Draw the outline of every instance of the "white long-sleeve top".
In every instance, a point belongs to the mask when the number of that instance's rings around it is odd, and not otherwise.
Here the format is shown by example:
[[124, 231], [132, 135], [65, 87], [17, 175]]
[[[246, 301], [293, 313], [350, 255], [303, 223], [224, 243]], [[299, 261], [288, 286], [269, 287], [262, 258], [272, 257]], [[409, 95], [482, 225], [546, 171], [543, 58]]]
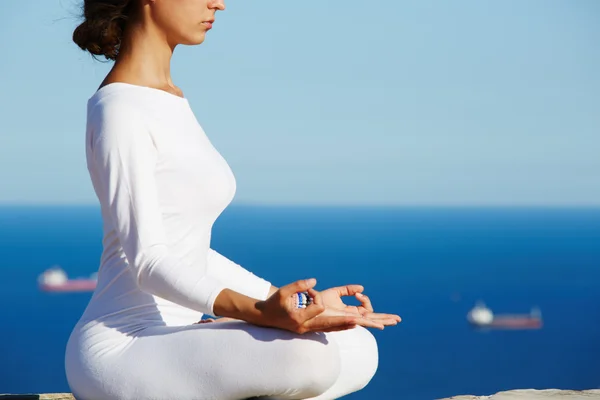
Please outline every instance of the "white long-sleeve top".
[[216, 297], [225, 287], [258, 299], [266, 299], [271, 284], [210, 248], [212, 226], [217, 218], [233, 199], [236, 189], [235, 178], [226, 161], [213, 146], [195, 117], [187, 99], [156, 89], [123, 83], [112, 83], [99, 89], [88, 101], [86, 139], [87, 164], [93, 186], [100, 203], [103, 221], [103, 248], [98, 275], [98, 285], [81, 321], [100, 321], [113, 325], [137, 327], [146, 323], [163, 323], [167, 325], [190, 324], [205, 314], [214, 315], [213, 307]]

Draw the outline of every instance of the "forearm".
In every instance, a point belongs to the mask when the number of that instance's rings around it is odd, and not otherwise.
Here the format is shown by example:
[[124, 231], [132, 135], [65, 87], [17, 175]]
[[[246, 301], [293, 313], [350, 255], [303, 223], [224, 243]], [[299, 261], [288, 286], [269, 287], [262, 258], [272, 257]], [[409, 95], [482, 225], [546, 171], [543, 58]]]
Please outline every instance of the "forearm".
[[243, 294], [234, 291], [230, 289], [223, 289], [216, 298], [213, 308], [215, 316], [222, 317], [227, 317], [248, 322], [257, 325], [264, 325], [259, 305], [260, 300], [252, 298]]
[[226, 288], [221, 282], [202, 273], [202, 268], [191, 268], [170, 252], [167, 246], [154, 246], [144, 252], [137, 258], [129, 257], [131, 267], [137, 279], [137, 284], [141, 290], [190, 309], [212, 315], [214, 302], [219, 293]]
[[264, 300], [273, 293], [271, 283], [255, 275], [243, 267], [209, 247], [207, 259], [207, 274], [211, 277], [223, 283], [227, 288], [255, 299]]

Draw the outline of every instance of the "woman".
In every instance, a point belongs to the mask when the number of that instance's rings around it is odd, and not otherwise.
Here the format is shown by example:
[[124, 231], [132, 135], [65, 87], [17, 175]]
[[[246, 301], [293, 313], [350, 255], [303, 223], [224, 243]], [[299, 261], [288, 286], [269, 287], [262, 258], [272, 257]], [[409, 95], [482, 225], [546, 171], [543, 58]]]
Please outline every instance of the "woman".
[[[97, 288], [68, 342], [65, 361], [68, 383], [79, 400], [136, 399], [241, 399], [257, 397], [284, 399], [334, 399], [362, 388], [370, 381], [377, 367], [377, 344], [365, 327], [380, 328], [400, 322], [397, 315], [374, 313], [361, 285], [353, 285], [316, 292], [316, 279], [300, 280], [278, 289], [210, 248], [211, 227], [218, 216], [231, 201], [236, 189], [233, 173], [199, 126], [183, 93], [172, 83], [169, 66], [173, 50], [179, 44], [201, 44], [214, 23], [215, 12], [226, 9], [223, 0], [84, 0], [84, 21], [74, 32], [74, 41], [84, 50], [116, 61], [114, 66], [87, 104], [86, 162], [102, 211], [104, 235]], [[344, 305], [341, 296], [356, 296], [363, 304], [357, 308]], [[223, 317], [206, 323], [197, 323], [204, 314]]]

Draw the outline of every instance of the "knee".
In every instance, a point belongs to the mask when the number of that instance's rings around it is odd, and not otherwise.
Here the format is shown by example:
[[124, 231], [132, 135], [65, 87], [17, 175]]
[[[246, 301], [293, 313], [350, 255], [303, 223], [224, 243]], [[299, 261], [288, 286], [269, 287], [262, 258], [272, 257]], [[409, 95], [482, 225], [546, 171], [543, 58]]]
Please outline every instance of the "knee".
[[353, 330], [355, 345], [355, 350], [351, 369], [355, 370], [355, 378], [356, 390], [359, 390], [365, 387], [371, 380], [374, 376], [378, 368], [379, 357], [377, 341], [371, 332], [365, 328], [361, 327], [357, 327]]
[[375, 338], [369, 330], [359, 326], [350, 330], [331, 333], [332, 339], [336, 341], [339, 347], [341, 362], [341, 372], [336, 394], [340, 396], [361, 390], [369, 383], [375, 374], [378, 367], [378, 347]]
[[339, 376], [341, 364], [338, 347], [332, 342], [324, 342], [321, 340], [310, 340], [306, 334], [306, 339], [300, 340], [297, 347], [295, 345], [292, 354], [288, 354], [291, 358], [288, 365], [292, 365], [294, 370], [298, 373], [294, 373], [295, 387], [300, 388], [305, 398], [315, 397], [323, 393], [333, 385]]

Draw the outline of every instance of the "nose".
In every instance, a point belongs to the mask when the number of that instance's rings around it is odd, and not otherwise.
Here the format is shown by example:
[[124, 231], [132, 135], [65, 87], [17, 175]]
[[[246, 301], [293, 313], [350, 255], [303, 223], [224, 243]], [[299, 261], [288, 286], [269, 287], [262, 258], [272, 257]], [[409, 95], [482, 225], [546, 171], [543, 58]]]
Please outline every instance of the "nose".
[[225, 10], [225, 1], [223, 0], [211, 0], [208, 5], [210, 9], [218, 10], [222, 11]]

